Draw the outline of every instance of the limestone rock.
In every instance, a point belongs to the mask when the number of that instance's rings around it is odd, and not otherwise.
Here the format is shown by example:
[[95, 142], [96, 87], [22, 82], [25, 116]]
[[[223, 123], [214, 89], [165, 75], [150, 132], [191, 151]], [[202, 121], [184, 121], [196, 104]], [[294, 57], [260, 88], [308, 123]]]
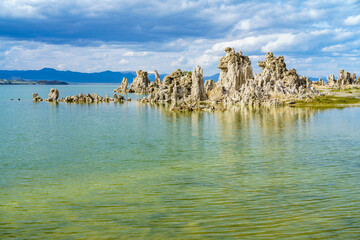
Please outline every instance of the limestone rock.
[[115, 93], [114, 92], [113, 98], [115, 102], [123, 102], [125, 100], [123, 96], [122, 95], [118, 95]]
[[327, 78], [327, 84], [329, 87], [336, 88], [343, 88], [349, 85], [357, 84], [356, 83], [356, 74], [354, 73], [352, 74], [349, 72], [344, 71], [346, 70], [340, 69], [338, 78], [336, 81], [334, 75], [329, 75], [331, 76]]
[[136, 71], [137, 75], [131, 84], [129, 92], [134, 93], [140, 93], [145, 94], [149, 92], [148, 87], [150, 85], [150, 81], [148, 78], [148, 73], [145, 71], [140, 70]]
[[320, 78], [319, 77], [318, 81], [313, 81], [312, 84], [319, 86], [325, 86], [325, 85], [324, 81]]
[[[162, 102], [172, 102], [173, 98], [172, 95], [176, 89], [176, 94], [178, 100], [190, 100], [191, 89], [192, 85], [192, 77], [190, 74], [184, 73], [179, 69], [178, 69], [173, 72], [165, 77], [160, 86], [153, 86], [150, 90], [150, 94], [146, 101], [155, 102], [159, 101]], [[176, 88], [175, 87], [176, 84]]]
[[178, 94], [177, 83], [175, 82], [171, 96], [171, 109], [173, 109], [177, 106], [178, 98]]
[[191, 75], [189, 72], [183, 72], [179, 69], [166, 76], [160, 86], [152, 82], [149, 96], [142, 99], [141, 102], [171, 102], [171, 109], [184, 111], [188, 110], [205, 109], [210, 109], [219, 104], [225, 105], [234, 104], [257, 106], [261, 105], [266, 106], [279, 106], [285, 103], [292, 103], [298, 99], [306, 99], [321, 95], [321, 93], [314, 88], [312, 83], [307, 77], [298, 75], [295, 69], [287, 69], [283, 56], [276, 57], [270, 52], [266, 54], [264, 61], [260, 61], [258, 65], [262, 68], [261, 73], [257, 74], [253, 78], [251, 63], [248, 56], [243, 56], [241, 52], [237, 52], [232, 48], [225, 48], [226, 55], [220, 59], [220, 62], [218, 67], [221, 71], [219, 80], [216, 84], [211, 79], [203, 83], [203, 71], [198, 65], [193, 71]]
[[44, 100], [37, 94], [39, 93], [34, 93], [32, 94], [33, 102], [40, 102]]
[[47, 101], [52, 102], [56, 102], [59, 96], [59, 92], [58, 89], [56, 89], [52, 88], [50, 91], [49, 95], [48, 93], [48, 97]]
[[208, 98], [212, 101], [219, 102], [224, 100], [224, 96], [226, 95], [226, 91], [224, 87], [222, 86], [217, 86], [215, 85], [211, 90], [207, 91]]
[[203, 77], [203, 69], [198, 66], [195, 66], [197, 67], [193, 69], [192, 76], [191, 98], [191, 100], [196, 101], [203, 101], [207, 99], [207, 95], [205, 91]]
[[329, 74], [331, 75], [327, 76], [327, 86], [331, 87], [335, 87], [333, 86], [337, 85], [337, 83], [335, 79], [335, 76], [333, 74]]
[[207, 93], [211, 91], [215, 88], [216, 84], [212, 79], [208, 79], [210, 80], [206, 80], [204, 85], [205, 89], [206, 94]]
[[86, 94], [80, 93], [80, 94], [66, 97], [58, 100], [58, 101], [62, 102], [71, 103], [96, 103], [111, 102], [115, 101], [116, 102], [122, 102], [124, 101], [124, 97], [120, 95], [114, 94], [113, 98], [109, 97], [106, 93], [106, 96], [104, 97], [94, 93], [90, 94], [91, 93]]
[[354, 73], [352, 74], [351, 75], [351, 79], [353, 83], [354, 84], [357, 80], [356, 74]]
[[226, 55], [220, 59], [220, 62], [218, 67], [221, 71], [219, 81], [215, 84], [213, 80], [208, 80], [203, 84], [202, 70], [198, 65], [193, 71], [191, 75], [178, 69], [169, 75], [165, 77], [160, 87], [154, 89], [148, 97], [141, 100], [144, 102], [171, 102], [171, 109], [178, 110], [187, 110], [202, 109], [201, 105], [205, 102], [209, 105], [221, 103], [227, 105], [232, 104], [236, 104], [256, 106], [261, 105], [273, 105], [277, 106], [281, 105], [285, 102], [293, 102], [297, 99], [312, 98], [321, 94], [313, 86], [312, 82], [307, 77], [303, 76], [299, 77], [295, 69], [287, 70], [283, 56], [276, 57], [271, 53], [267, 53], [264, 61], [260, 61], [259, 65], [262, 69], [261, 74], [256, 74], [253, 78], [251, 63], [247, 56], [243, 56], [241, 52], [235, 53], [235, 50], [231, 48], [225, 48]]
[[121, 86], [116, 88], [114, 91], [114, 92], [119, 93], [127, 93], [128, 91], [128, 79], [124, 77], [122, 81]]
[[161, 79], [157, 71], [158, 70], [154, 70], [154, 72], [155, 78], [154, 83], [156, 86], [160, 86], [161, 84]]
[[284, 101], [296, 99], [311, 98], [321, 94], [312, 86], [310, 79], [304, 76], [299, 77], [295, 69], [287, 70], [283, 56], [274, 57], [273, 53], [270, 52], [266, 54], [264, 61], [260, 61], [258, 64], [262, 69], [261, 74], [256, 74], [254, 79], [249, 79], [242, 85], [241, 90], [229, 95], [224, 99], [228, 103], [238, 103], [245, 105], [282, 105]]
[[349, 85], [353, 83], [351, 78], [351, 74], [350, 73], [345, 71], [342, 69], [340, 69], [339, 72], [339, 74], [337, 82], [339, 86], [344, 86]]
[[253, 77], [251, 62], [248, 56], [243, 56], [241, 51], [236, 53], [233, 48], [227, 47], [225, 50], [226, 55], [220, 59], [218, 67], [221, 71], [218, 82], [217, 81], [217, 86], [222, 87], [225, 91], [225, 93], [232, 93], [239, 90], [244, 83], [245, 85], [246, 79], [252, 79]]
[[164, 77], [164, 79], [162, 83], [163, 86], [169, 86], [174, 85], [175, 81], [178, 81], [179, 82], [181, 77], [183, 76], [183, 72], [179, 69], [178, 69], [174, 71], [170, 74]]

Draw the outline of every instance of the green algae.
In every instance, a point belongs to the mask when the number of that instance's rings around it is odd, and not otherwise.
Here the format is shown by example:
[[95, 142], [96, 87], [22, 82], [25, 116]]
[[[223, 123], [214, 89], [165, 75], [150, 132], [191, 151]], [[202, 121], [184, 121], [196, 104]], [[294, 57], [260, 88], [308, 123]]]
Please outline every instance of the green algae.
[[318, 96], [313, 99], [307, 100], [296, 100], [294, 105], [297, 106], [326, 107], [335, 107], [339, 106], [348, 105], [360, 104], [360, 98], [352, 97], [344, 97], [336, 96], [327, 95], [323, 96]]
[[360, 92], [360, 89], [357, 87], [350, 87], [352, 88], [338, 89], [331, 89], [330, 92], [343, 92], [347, 93]]

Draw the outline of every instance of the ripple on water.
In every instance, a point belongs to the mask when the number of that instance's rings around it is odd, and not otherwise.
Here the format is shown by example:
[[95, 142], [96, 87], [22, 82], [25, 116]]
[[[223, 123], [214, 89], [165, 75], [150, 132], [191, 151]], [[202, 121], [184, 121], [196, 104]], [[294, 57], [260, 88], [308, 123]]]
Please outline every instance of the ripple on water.
[[[301, 239], [307, 238], [326, 239], [358, 239], [360, 235], [359, 187], [360, 153], [357, 149], [360, 144], [358, 123], [360, 109], [328, 109], [296, 108], [258, 109], [234, 108], [226, 112], [204, 113], [174, 113], [161, 106], [146, 106], [134, 102], [122, 104], [76, 105], [59, 104], [55, 106], [45, 103], [33, 104], [30, 98], [19, 103], [3, 100], [17, 97], [12, 88], [0, 89], [0, 177], [0, 239], [21, 239], [36, 238], [97, 239], [101, 238], [148, 239]], [[111, 93], [112, 87], [101, 87], [85, 86], [85, 92], [98, 92]], [[31, 96], [34, 87], [21, 89]], [[79, 90], [64, 87], [64, 91], [71, 93]], [[49, 90], [40, 88], [38, 92], [44, 91], [44, 97]]]

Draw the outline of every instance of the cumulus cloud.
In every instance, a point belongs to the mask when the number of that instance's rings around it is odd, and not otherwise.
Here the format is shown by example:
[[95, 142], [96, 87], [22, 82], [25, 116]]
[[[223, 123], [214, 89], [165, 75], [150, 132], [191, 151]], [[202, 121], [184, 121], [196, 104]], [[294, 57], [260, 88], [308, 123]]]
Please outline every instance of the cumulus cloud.
[[45, 67], [53, 67], [58, 69], [88, 72], [109, 70], [118, 71], [142, 69], [149, 70], [156, 68], [159, 72], [168, 73], [177, 68], [190, 71], [196, 65], [202, 66], [206, 75], [218, 72], [217, 66], [219, 58], [224, 54], [224, 48], [229, 46], [250, 56], [255, 70], [257, 61], [262, 60], [266, 51], [273, 51], [275, 55], [285, 55], [289, 65], [296, 68], [303, 74], [324, 74], [344, 59], [349, 67], [353, 67], [359, 45], [360, 32], [355, 26], [360, 23], [360, 15], [349, 14], [349, 8], [353, 13], [360, 12], [360, 7], [355, 0], [345, 0], [340, 2], [335, 0], [273, 1], [247, 0], [243, 1], [219, 0], [186, 0], [182, 1], [172, 0], [167, 1], [157, 0], [104, 0], [100, 1], [84, 0], [0, 0], [0, 69], [39, 69]]
[[306, 38], [307, 38], [312, 34], [300, 34], [285, 33], [281, 34], [271, 34], [254, 36], [242, 38], [237, 40], [220, 42], [215, 44], [211, 49], [206, 52], [212, 53], [211, 52], [215, 53], [223, 52], [224, 49], [229, 46], [249, 53], [254, 52], [263, 52], [263, 53], [271, 51], [290, 51], [294, 49], [294, 47], [303, 48], [302, 44], [305, 43]]
[[345, 19], [344, 23], [347, 25], [356, 25], [360, 24], [360, 15], [356, 15], [358, 16], [350, 16]]
[[121, 65], [128, 64], [129, 62], [129, 61], [125, 59], [121, 59], [118, 63]]
[[128, 51], [124, 53], [123, 56], [132, 56], [130, 57], [135, 56], [144, 56], [148, 55], [148, 52], [140, 52]]
[[[49, 67], [61, 70], [68, 70], [84, 72], [94, 72], [110, 70], [113, 71], [124, 71], [141, 69], [149, 71], [156, 69], [162, 73], [169, 73], [178, 68], [185, 70], [191, 70], [196, 64], [204, 66], [206, 62], [209, 62], [208, 56], [199, 57], [202, 51], [198, 48], [190, 48], [184, 51], [162, 51], [160, 47], [153, 47], [161, 50], [144, 52], [140, 50], [142, 46], [138, 44], [127, 45], [115, 44], [105, 44], [98, 46], [75, 46], [67, 44], [48, 44], [40, 42], [26, 41], [15, 41], [0, 38], [0, 45], [4, 47], [0, 52], [0, 69], [16, 69], [20, 70], [33, 69], [40, 69], [45, 67]], [[217, 60], [210, 56], [209, 56], [215, 65]], [[208, 71], [209, 75], [214, 72]], [[201, 60], [199, 63], [197, 59]]]
[[276, 37], [276, 39], [269, 41], [266, 45], [261, 47], [261, 51], [263, 52], [276, 51], [280, 51], [286, 49], [287, 49], [290, 47], [294, 47], [295, 44], [297, 44], [297, 37], [293, 34], [281, 34]]
[[26, 1], [16, 0], [4, 0], [0, 2], [0, 16], [3, 17], [25, 18], [36, 17], [42, 17], [39, 13], [37, 8], [36, 5], [40, 3], [36, 1], [28, 3]]

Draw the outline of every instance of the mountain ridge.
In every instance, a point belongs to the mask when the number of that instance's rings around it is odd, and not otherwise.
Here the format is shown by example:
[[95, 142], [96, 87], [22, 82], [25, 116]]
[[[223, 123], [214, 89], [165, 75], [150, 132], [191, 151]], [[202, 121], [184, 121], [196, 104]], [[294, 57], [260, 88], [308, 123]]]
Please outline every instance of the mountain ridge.
[[[21, 79], [29, 81], [37, 81], [41, 80], [52, 81], [62, 81], [70, 83], [120, 83], [125, 76], [129, 81], [130, 84], [136, 76], [136, 71], [128, 71], [116, 72], [108, 70], [100, 72], [88, 73], [78, 72], [67, 70], [63, 71], [48, 67], [38, 70], [0, 70], [0, 79], [14, 80]], [[203, 77], [204, 81], [210, 79], [214, 80], [216, 82], [221, 74], [217, 73], [212, 75]], [[149, 72], [148, 76], [150, 81], [154, 81], [155, 77], [154, 73]], [[159, 74], [162, 80], [167, 74]], [[319, 78], [308, 77], [313, 81]]]
[[[12, 80], [21, 79], [29, 81], [37, 81], [41, 80], [54, 81], [63, 81], [71, 83], [121, 83], [123, 77], [128, 78], [130, 84], [136, 76], [136, 71], [128, 71], [116, 72], [108, 70], [100, 72], [88, 73], [78, 72], [67, 70], [63, 71], [52, 68], [44, 68], [39, 70], [0, 70], [0, 79], [5, 79]], [[210, 78], [216, 81], [219, 75], [218, 73], [204, 78], [204, 80], [210, 79]], [[149, 72], [148, 76], [151, 81], [154, 81], [155, 77], [154, 73]], [[159, 74], [162, 80], [167, 74]]]

